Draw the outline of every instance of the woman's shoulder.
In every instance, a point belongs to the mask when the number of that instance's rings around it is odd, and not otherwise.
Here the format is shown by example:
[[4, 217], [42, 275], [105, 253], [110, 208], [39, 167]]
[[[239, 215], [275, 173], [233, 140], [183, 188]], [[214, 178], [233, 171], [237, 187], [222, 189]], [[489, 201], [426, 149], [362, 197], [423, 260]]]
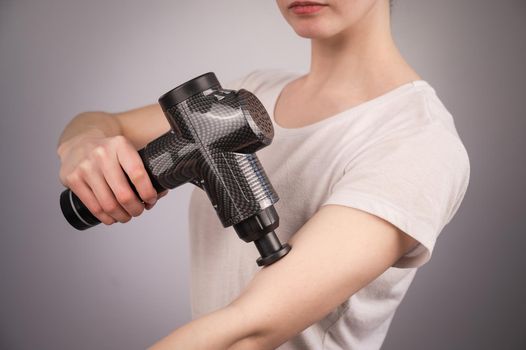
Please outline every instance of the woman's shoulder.
[[237, 90], [242, 88], [258, 94], [277, 86], [284, 81], [300, 75], [300, 73], [282, 69], [270, 68], [268, 69], [259, 69], [253, 70], [246, 74], [238, 77], [235, 79], [225, 84], [225, 88]]
[[445, 130], [458, 137], [454, 117], [438, 95], [436, 90], [428, 81], [422, 80], [416, 80], [399, 87], [385, 95], [383, 100], [382, 97], [377, 105], [387, 127], [398, 127], [417, 129], [423, 129], [434, 124], [435, 128], [438, 125]]

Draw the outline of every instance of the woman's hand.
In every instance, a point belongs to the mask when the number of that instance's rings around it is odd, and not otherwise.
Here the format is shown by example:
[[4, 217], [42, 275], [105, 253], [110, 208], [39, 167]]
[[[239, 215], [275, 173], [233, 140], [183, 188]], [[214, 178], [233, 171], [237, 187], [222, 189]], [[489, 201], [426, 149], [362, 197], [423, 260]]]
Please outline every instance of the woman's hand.
[[[167, 190], [157, 194], [148, 176], [138, 152], [127, 138], [121, 135], [108, 137], [95, 128], [90, 131], [73, 137], [65, 141], [58, 147], [57, 152], [61, 160], [61, 166], [59, 175], [61, 183], [74, 192], [90, 211], [96, 217], [104, 224], [111, 225], [117, 221], [124, 223], [141, 214], [145, 208], [150, 210], [158, 199], [167, 194]], [[124, 170], [134, 185], [144, 204], [136, 196], [126, 179]]]

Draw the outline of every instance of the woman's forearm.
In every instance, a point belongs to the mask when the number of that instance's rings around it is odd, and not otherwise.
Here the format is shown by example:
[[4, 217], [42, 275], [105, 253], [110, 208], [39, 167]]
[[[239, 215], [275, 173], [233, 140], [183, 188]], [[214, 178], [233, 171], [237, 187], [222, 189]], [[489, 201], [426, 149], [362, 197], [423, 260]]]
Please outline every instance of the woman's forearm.
[[119, 122], [109, 113], [96, 111], [98, 112], [85, 112], [80, 114], [75, 117], [67, 124], [59, 138], [57, 146], [57, 152], [60, 153], [61, 146], [67, 141], [79, 135], [87, 135], [107, 137], [114, 136], [122, 134]]
[[172, 350], [176, 349], [199, 350], [216, 350], [259, 349], [258, 338], [259, 334], [255, 325], [251, 320], [247, 320], [237, 308], [231, 305], [194, 320], [177, 329], [167, 336], [151, 346], [148, 350]]

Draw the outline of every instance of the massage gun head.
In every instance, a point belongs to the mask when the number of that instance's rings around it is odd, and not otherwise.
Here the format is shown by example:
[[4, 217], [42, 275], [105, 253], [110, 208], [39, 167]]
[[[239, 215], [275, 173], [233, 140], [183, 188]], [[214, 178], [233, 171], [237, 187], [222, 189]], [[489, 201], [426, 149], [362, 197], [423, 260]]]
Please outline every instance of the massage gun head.
[[205, 138], [200, 141], [212, 147], [220, 147], [225, 151], [245, 153], [252, 153], [270, 144], [274, 136], [273, 125], [264, 107], [255, 95], [244, 89], [236, 90], [223, 89], [213, 72], [209, 72], [176, 87], [160, 97], [159, 102], [174, 133], [179, 137], [194, 140], [196, 133]]

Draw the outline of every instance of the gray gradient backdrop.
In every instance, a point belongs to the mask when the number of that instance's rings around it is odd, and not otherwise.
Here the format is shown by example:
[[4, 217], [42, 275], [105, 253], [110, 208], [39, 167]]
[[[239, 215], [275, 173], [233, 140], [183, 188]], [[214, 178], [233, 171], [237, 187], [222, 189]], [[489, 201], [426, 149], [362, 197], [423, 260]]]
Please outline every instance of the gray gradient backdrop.
[[[250, 0], [224, 1], [54, 0], [28, 1], [0, 0], [0, 138], [2, 202], [0, 216], [0, 349], [141, 349], [190, 320], [189, 297], [189, 255], [187, 231], [187, 209], [191, 185], [179, 187], [158, 203], [155, 209], [123, 225], [100, 226], [84, 232], [74, 231], [63, 219], [57, 200], [63, 188], [58, 179], [59, 160], [55, 152], [58, 136], [68, 121], [79, 112], [89, 110], [120, 111], [152, 103], [167, 90], [205, 71], [215, 71], [224, 82], [258, 68], [281, 68], [306, 71], [309, 60], [309, 42], [296, 36], [280, 15], [274, 1]], [[526, 349], [525, 255], [526, 129], [525, 117], [526, 5], [524, 0], [479, 1], [473, 0], [396, 0], [392, 23], [396, 38], [405, 56], [434, 87], [455, 118], [457, 128], [468, 150], [472, 168], [470, 187], [460, 210], [440, 236], [432, 260], [421, 269], [399, 309], [384, 345], [384, 349]]]

